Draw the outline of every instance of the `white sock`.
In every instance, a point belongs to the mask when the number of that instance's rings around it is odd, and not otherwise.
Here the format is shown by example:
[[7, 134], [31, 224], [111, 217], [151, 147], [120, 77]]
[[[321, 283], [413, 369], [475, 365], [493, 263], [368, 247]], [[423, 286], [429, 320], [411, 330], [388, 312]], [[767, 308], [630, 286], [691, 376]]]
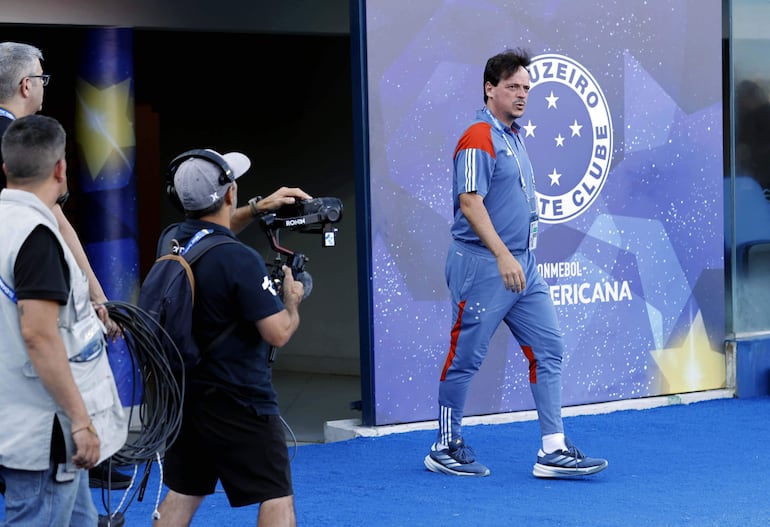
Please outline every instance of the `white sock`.
[[448, 446], [437, 442], [434, 442], [431, 448], [432, 451], [437, 451], [444, 450], [448, 449]]
[[558, 450], [567, 450], [564, 433], [555, 433], [553, 434], [547, 434], [542, 437], [542, 448], [543, 452], [548, 453], [552, 453]]

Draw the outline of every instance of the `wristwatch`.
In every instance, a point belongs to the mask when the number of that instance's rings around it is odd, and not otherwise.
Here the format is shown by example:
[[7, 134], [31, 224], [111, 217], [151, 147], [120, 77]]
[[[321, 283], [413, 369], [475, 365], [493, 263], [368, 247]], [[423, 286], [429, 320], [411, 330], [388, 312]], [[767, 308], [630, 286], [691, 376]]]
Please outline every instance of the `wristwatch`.
[[256, 217], [260, 215], [260, 213], [257, 207], [257, 202], [261, 201], [263, 199], [262, 196], [256, 196], [248, 200], [248, 205], [249, 205], [252, 216]]

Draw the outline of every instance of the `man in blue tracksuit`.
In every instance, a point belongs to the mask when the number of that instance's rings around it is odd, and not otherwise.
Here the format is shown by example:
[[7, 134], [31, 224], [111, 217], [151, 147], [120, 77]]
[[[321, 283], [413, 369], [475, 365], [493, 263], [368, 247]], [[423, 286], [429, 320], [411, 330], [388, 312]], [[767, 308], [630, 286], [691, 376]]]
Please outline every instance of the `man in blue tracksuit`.
[[533, 471], [536, 477], [558, 477], [593, 474], [606, 468], [607, 460], [585, 457], [564, 435], [561, 413], [561, 368], [564, 345], [561, 332], [547, 285], [537, 271], [534, 250], [537, 242], [538, 220], [534, 173], [516, 119], [523, 115], [530, 86], [529, 72], [530, 55], [524, 50], [508, 50], [489, 59], [484, 72], [484, 106], [459, 140], [454, 155], [454, 176], [453, 185], [454, 221], [451, 230], [453, 240], [449, 248], [445, 271], [453, 305], [453, 321], [449, 351], [441, 373], [439, 392], [439, 435], [423, 462], [430, 471], [455, 475], [487, 476], [490, 469], [474, 460], [474, 454], [460, 436], [463, 412], [470, 383], [485, 358], [490, 340], [501, 322], [505, 322], [529, 361], [529, 377], [542, 435], [542, 443]]

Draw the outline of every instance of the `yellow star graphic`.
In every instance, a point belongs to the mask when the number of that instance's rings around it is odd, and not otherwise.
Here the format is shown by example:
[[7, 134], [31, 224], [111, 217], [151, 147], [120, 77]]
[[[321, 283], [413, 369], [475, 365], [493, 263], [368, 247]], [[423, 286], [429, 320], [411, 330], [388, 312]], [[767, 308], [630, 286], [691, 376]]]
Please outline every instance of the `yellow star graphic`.
[[79, 78], [76, 90], [77, 99], [75, 125], [77, 139], [92, 178], [95, 179], [111, 158], [116, 155], [126, 167], [133, 168], [132, 162], [126, 155], [122, 148], [135, 146], [135, 135], [133, 123], [134, 105], [131, 89], [131, 78], [101, 90]]
[[661, 389], [663, 393], [681, 393], [722, 388], [726, 386], [726, 370], [724, 354], [710, 348], [708, 339], [701, 313], [699, 311], [692, 323], [689, 331], [680, 347], [650, 351], [662, 374], [663, 379]]

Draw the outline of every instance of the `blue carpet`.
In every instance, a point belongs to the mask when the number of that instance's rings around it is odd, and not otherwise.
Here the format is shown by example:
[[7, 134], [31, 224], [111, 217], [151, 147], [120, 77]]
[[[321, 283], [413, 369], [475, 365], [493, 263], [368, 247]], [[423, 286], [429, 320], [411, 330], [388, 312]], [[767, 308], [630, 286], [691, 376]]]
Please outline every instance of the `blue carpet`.
[[[619, 411], [608, 414], [564, 418], [569, 438], [587, 454], [608, 458], [610, 467], [593, 477], [569, 480], [541, 480], [530, 475], [539, 441], [536, 421], [505, 424], [468, 426], [464, 431], [467, 443], [474, 447], [479, 460], [492, 469], [489, 478], [459, 478], [428, 472], [421, 463], [436, 431], [421, 431], [299, 447], [292, 463], [298, 524], [302, 527], [393, 526], [507, 526], [676, 527], [767, 527], [770, 523], [770, 471], [761, 456], [770, 435], [770, 398], [724, 399], [651, 409]], [[206, 499], [191, 525], [195, 526], [255, 526], [257, 506], [231, 509], [222, 491]], [[132, 500], [125, 511], [126, 526], [150, 525], [158, 485], [159, 469], [154, 465], [143, 501]], [[109, 498], [116, 507], [124, 491], [114, 491]], [[93, 490], [97, 506], [102, 502], [102, 492]]]

